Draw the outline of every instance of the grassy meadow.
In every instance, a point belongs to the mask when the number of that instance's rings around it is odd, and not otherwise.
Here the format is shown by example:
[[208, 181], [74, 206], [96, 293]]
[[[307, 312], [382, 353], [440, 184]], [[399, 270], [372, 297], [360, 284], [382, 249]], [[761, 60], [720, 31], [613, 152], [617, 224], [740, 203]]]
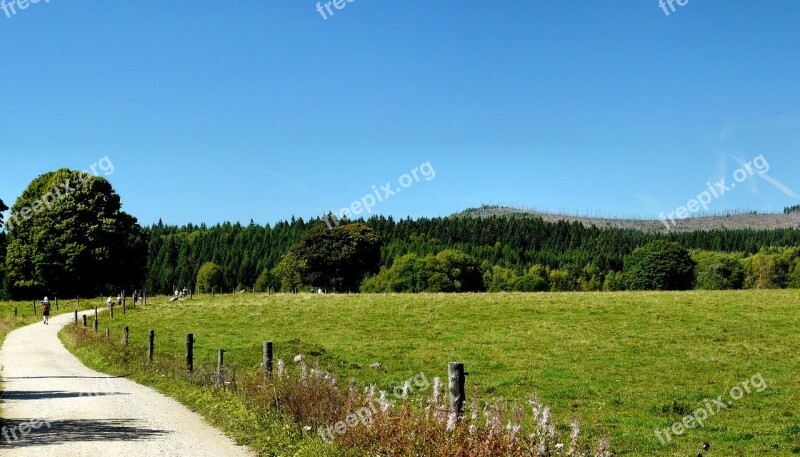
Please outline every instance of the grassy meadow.
[[[800, 293], [790, 290], [754, 291], [650, 293], [607, 293], [356, 295], [235, 295], [201, 296], [171, 304], [163, 297], [149, 298], [147, 307], [116, 314], [113, 323], [101, 317], [101, 328], [110, 325], [113, 338], [121, 338], [121, 327], [130, 326], [131, 347], [140, 348], [145, 359], [148, 329], [156, 330], [156, 360], [180, 360], [185, 353], [185, 333], [194, 332], [196, 366], [214, 367], [217, 349], [226, 348], [226, 362], [242, 369], [259, 369], [262, 341], [274, 341], [276, 357], [289, 363], [299, 353], [344, 379], [389, 390], [419, 373], [445, 378], [449, 360], [466, 363], [468, 398], [476, 385], [483, 400], [502, 397], [509, 403], [526, 401], [533, 394], [552, 409], [560, 429], [574, 416], [579, 417], [585, 434], [596, 437], [608, 433], [612, 449], [620, 455], [695, 456], [704, 440], [712, 445], [708, 456], [791, 455], [800, 453], [800, 335]], [[762, 392], [753, 391], [707, 419], [704, 428], [692, 428], [663, 447], [653, 429], [664, 429], [705, 404], [705, 399], [728, 398], [730, 389], [760, 373], [768, 387]], [[71, 348], [90, 365], [109, 371], [125, 372], [125, 367], [105, 365], [97, 347]], [[182, 397], [175, 385], [166, 385], [154, 375], [148, 382], [177, 397]], [[381, 370], [369, 367], [380, 362]]]

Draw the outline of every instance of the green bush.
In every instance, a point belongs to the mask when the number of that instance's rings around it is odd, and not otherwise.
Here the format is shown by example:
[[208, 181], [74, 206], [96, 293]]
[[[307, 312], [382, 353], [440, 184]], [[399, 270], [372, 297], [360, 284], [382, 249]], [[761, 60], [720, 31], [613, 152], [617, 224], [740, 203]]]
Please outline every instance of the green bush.
[[624, 290], [624, 286], [623, 273], [610, 271], [606, 276], [603, 285], [603, 291], [619, 291]]
[[692, 253], [692, 258], [696, 261], [697, 265], [695, 271], [695, 288], [705, 290], [737, 290], [743, 287], [745, 279], [745, 271], [742, 261], [741, 255], [716, 252], [702, 251], [697, 251]]
[[800, 288], [800, 259], [796, 259], [791, 263], [788, 275], [788, 282], [787, 287], [795, 289]]
[[480, 266], [473, 257], [456, 250], [444, 250], [435, 255], [428, 255], [423, 258], [413, 253], [397, 258], [390, 268], [382, 268], [376, 276], [367, 279], [362, 283], [361, 292], [476, 292], [485, 290], [483, 274]]
[[551, 291], [556, 292], [575, 291], [575, 284], [568, 271], [556, 269], [554, 269], [549, 272], [549, 282]]
[[657, 240], [637, 249], [624, 259], [624, 277], [626, 288], [630, 290], [691, 290], [694, 282], [694, 271], [696, 263], [690, 256], [688, 251], [676, 243], [662, 240]]
[[260, 293], [266, 292], [270, 290], [276, 290], [280, 288], [280, 281], [269, 269], [265, 269], [259, 276], [256, 281], [255, 286], [255, 291]]
[[202, 293], [206, 293], [214, 291], [221, 291], [224, 283], [222, 269], [217, 265], [211, 262], [206, 262], [200, 269], [197, 276], [197, 283], [196, 283], [198, 292]]

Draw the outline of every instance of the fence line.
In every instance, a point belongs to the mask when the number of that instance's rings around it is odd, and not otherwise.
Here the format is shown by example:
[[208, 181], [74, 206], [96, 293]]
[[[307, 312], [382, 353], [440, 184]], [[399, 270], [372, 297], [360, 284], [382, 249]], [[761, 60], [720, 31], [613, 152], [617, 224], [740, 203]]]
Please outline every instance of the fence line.
[[[455, 413], [458, 420], [463, 419], [464, 407], [466, 402], [465, 385], [467, 373], [463, 362], [448, 362], [448, 379], [450, 411]], [[274, 364], [273, 353], [274, 347], [271, 341], [262, 343], [263, 374], [265, 379], [271, 378]], [[185, 358], [186, 370], [190, 373], [194, 373], [194, 348], [195, 338], [194, 333], [186, 333], [186, 353]], [[216, 387], [225, 387], [224, 377], [225, 365], [224, 361], [225, 349], [218, 349], [217, 354]], [[155, 347], [155, 330], [151, 329], [149, 333], [148, 344], [148, 363], [152, 365], [154, 361]], [[129, 343], [130, 328], [126, 325], [123, 329], [124, 336], [123, 343], [126, 347]], [[110, 343], [110, 328], [107, 327], [105, 341]], [[86, 317], [84, 313], [84, 328], [86, 325]], [[97, 328], [97, 321], [95, 321], [95, 332]]]

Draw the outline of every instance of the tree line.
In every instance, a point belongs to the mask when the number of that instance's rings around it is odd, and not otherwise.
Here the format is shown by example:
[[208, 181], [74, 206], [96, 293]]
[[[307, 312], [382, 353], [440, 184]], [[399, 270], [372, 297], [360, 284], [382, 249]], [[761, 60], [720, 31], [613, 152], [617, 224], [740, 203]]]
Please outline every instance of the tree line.
[[[717, 231], [660, 234], [610, 228], [585, 227], [577, 222], [550, 223], [531, 216], [477, 218], [427, 218], [395, 220], [391, 217], [375, 216], [356, 224], [370, 230], [380, 241], [379, 247], [372, 241], [373, 268], [366, 267], [364, 258], [342, 258], [343, 244], [333, 235], [350, 223], [330, 230], [321, 219], [283, 221], [271, 226], [233, 224], [169, 226], [160, 223], [145, 229], [149, 240], [146, 288], [159, 292], [169, 292], [174, 287], [194, 287], [200, 269], [207, 261], [218, 265], [223, 273], [216, 290], [300, 290], [312, 287], [329, 290], [377, 292], [462, 291], [529, 291], [620, 290], [628, 288], [623, 277], [626, 259], [638, 248], [658, 240], [675, 243], [689, 252], [700, 274], [706, 273], [696, 286], [702, 288], [782, 287], [790, 287], [792, 275], [798, 274], [796, 246], [800, 245], [800, 229]], [[771, 281], [753, 281], [746, 273], [764, 262], [771, 264]], [[716, 276], [727, 267], [733, 277], [722, 279]], [[357, 279], [343, 276], [347, 270], [356, 270]], [[326, 269], [340, 273], [323, 274]]]
[[[554, 291], [662, 288], [635, 275], [664, 275], [648, 268], [633, 268], [631, 262], [638, 258], [660, 260], [676, 246], [686, 251], [673, 266], [693, 275], [689, 285], [683, 277], [680, 288], [736, 288], [798, 287], [800, 283], [798, 260], [800, 229], [753, 230], [718, 230], [683, 233], [651, 233], [615, 228], [587, 227], [578, 222], [548, 222], [531, 215], [498, 216], [483, 218], [461, 216], [417, 219], [374, 216], [366, 220], [346, 221], [330, 229], [321, 218], [284, 220], [272, 225], [224, 223], [211, 226], [188, 224], [181, 226], [157, 224], [142, 228], [134, 217], [122, 211], [119, 197], [106, 179], [62, 168], [35, 178], [11, 208], [15, 219], [0, 234], [0, 297], [28, 297], [42, 294], [91, 295], [140, 289], [153, 293], [172, 293], [176, 288], [209, 289], [224, 292], [246, 289], [291, 291], [317, 288], [332, 291], [395, 292]], [[69, 181], [83, 184], [63, 195], [54, 196], [52, 190]], [[661, 254], [652, 255], [655, 242], [660, 242]], [[7, 208], [0, 200], [0, 211]]]

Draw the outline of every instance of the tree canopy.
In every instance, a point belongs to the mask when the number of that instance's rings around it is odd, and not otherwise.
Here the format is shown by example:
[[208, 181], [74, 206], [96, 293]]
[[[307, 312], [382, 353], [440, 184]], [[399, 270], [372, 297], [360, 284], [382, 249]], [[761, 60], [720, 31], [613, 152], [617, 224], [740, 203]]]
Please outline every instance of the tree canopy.
[[9, 209], [3, 202], [1, 198], [0, 200], [0, 228], [2, 228], [4, 223], [3, 216], [2, 212], [3, 212]]
[[359, 223], [336, 226], [331, 229], [320, 226], [311, 229], [287, 254], [284, 263], [292, 266], [279, 274], [283, 277], [297, 273], [305, 283], [311, 286], [337, 291], [357, 291], [364, 276], [379, 270], [382, 241], [373, 230]]
[[212, 262], [206, 262], [199, 270], [196, 283], [198, 292], [203, 293], [210, 293], [216, 291], [222, 291], [224, 283], [223, 272], [220, 266]]
[[379, 274], [365, 281], [362, 290], [366, 292], [476, 292], [485, 290], [481, 267], [474, 258], [457, 250], [447, 249], [435, 255], [430, 254], [424, 257], [411, 253], [398, 258], [390, 268], [382, 268]]
[[67, 169], [62, 169], [39, 176], [33, 180], [13, 205], [12, 214], [5, 223], [9, 233], [6, 261], [6, 267], [9, 281], [16, 294], [23, 296], [38, 295], [45, 293], [68, 295], [88, 295], [109, 293], [140, 286], [145, 276], [147, 246], [144, 233], [135, 218], [121, 211], [121, 201], [109, 182], [103, 178]]
[[649, 243], [642, 247], [634, 250], [632, 254], [625, 258], [624, 265], [624, 279], [628, 290], [689, 290], [693, 288], [695, 262], [690, 256], [688, 251], [676, 243], [658, 240]]

